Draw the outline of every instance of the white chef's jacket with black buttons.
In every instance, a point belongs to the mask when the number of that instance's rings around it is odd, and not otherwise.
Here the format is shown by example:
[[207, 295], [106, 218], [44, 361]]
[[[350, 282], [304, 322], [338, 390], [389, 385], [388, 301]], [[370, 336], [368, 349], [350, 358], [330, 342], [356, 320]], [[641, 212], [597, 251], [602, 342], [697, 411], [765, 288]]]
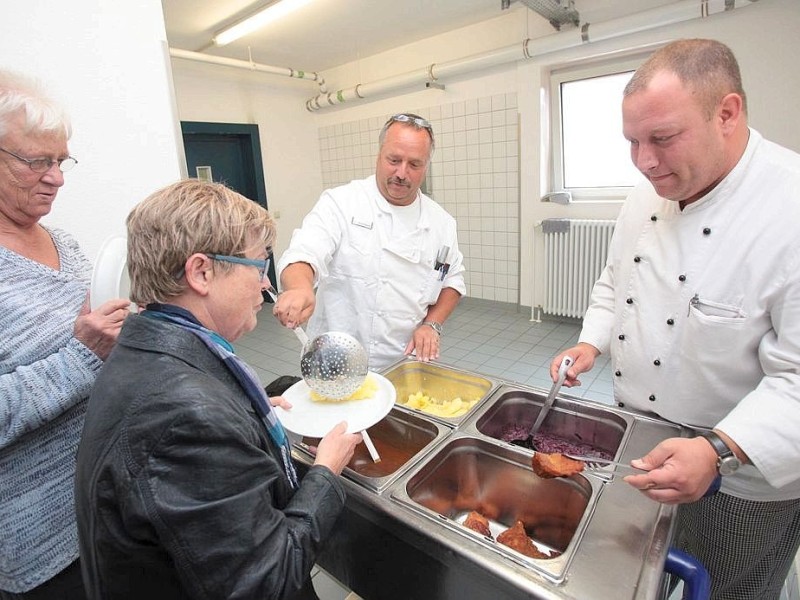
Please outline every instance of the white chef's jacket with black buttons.
[[752, 129], [745, 154], [727, 177], [709, 194], [680, 211], [678, 202], [658, 198], [649, 182], [636, 187], [625, 202], [612, 239], [607, 266], [594, 288], [580, 339], [611, 355], [616, 401], [628, 408], [651, 412], [673, 422], [702, 427], [718, 427], [738, 443], [754, 463], [723, 479], [723, 491], [751, 500], [776, 500], [800, 497], [800, 155], [772, 143]]
[[[278, 262], [279, 273], [291, 263], [306, 262], [313, 267], [317, 288], [317, 306], [307, 328], [311, 337], [327, 331], [343, 331], [355, 336], [368, 351], [370, 369], [379, 370], [401, 359], [414, 330], [424, 318], [430, 305], [431, 286], [449, 287], [465, 295], [463, 256], [458, 247], [456, 222], [446, 211], [424, 194], [418, 194], [419, 217], [415, 228], [399, 236], [393, 235], [392, 210], [378, 189], [374, 175], [324, 192], [315, 206], [303, 221], [301, 228], [294, 231], [289, 247]], [[449, 247], [446, 261], [451, 267], [442, 283], [431, 276], [438, 253], [443, 246]]]

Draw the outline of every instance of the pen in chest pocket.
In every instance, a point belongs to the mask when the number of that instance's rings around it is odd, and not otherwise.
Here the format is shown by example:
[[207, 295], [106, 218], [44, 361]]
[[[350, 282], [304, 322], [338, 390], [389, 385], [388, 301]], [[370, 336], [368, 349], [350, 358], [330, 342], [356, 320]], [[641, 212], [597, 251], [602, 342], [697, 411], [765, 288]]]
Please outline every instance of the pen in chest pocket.
[[443, 281], [449, 270], [450, 264], [445, 262], [450, 249], [449, 246], [443, 246], [438, 253], [434, 267], [434, 271], [439, 271], [439, 280]]

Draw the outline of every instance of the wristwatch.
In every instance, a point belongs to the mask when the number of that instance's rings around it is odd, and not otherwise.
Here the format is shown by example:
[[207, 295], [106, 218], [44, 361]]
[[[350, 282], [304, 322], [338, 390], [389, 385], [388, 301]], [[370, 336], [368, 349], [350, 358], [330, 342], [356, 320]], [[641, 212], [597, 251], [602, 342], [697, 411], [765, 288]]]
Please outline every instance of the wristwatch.
[[702, 436], [709, 442], [716, 452], [718, 456], [717, 465], [717, 470], [721, 476], [726, 476], [731, 475], [736, 472], [741, 465], [741, 461], [739, 459], [718, 434], [712, 431], [702, 432]]
[[443, 331], [443, 328], [441, 323], [434, 321], [423, 321], [421, 325], [425, 325], [429, 326], [434, 329], [435, 332], [441, 336]]

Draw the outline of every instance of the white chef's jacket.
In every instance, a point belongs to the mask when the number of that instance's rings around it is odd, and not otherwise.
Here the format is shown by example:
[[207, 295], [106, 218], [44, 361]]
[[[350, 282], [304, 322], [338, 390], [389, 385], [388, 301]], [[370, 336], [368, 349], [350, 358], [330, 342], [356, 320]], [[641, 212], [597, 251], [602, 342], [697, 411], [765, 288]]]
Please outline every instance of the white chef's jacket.
[[[414, 330], [421, 322], [438, 295], [432, 288], [438, 289], [439, 284], [465, 294], [463, 257], [458, 247], [456, 221], [430, 198], [420, 193], [416, 201], [420, 204], [420, 215], [415, 229], [400, 237], [391, 235], [393, 213], [377, 187], [375, 175], [324, 192], [315, 206], [303, 221], [301, 228], [294, 231], [289, 247], [278, 261], [279, 274], [291, 263], [306, 262], [312, 266], [318, 287], [316, 308], [307, 328], [311, 337], [327, 331], [342, 331], [355, 336], [368, 351], [370, 369], [379, 370], [401, 359]], [[437, 284], [436, 278], [431, 276], [438, 253], [443, 246], [449, 247], [446, 262], [451, 265], [445, 279]]]
[[780, 500], [800, 497], [800, 241], [800, 155], [772, 143], [752, 129], [745, 154], [727, 177], [709, 194], [680, 211], [678, 202], [659, 198], [648, 182], [636, 187], [629, 196], [618, 219], [605, 269], [594, 288], [580, 339], [611, 355], [616, 400], [625, 407], [653, 413], [671, 421], [699, 427], [718, 427], [736, 441], [754, 463], [723, 479], [723, 491], [750, 500]]

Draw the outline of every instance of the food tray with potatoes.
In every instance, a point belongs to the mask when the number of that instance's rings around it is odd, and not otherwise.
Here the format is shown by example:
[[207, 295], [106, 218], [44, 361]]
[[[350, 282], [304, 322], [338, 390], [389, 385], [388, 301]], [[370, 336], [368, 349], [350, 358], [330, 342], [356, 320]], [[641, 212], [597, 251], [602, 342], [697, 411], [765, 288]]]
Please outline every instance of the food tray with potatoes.
[[422, 414], [454, 428], [465, 419], [477, 406], [481, 405], [500, 382], [488, 377], [466, 372], [453, 367], [439, 363], [423, 363], [409, 358], [391, 366], [382, 375], [393, 384], [397, 392], [396, 404], [403, 409]]
[[[502, 383], [483, 400], [479, 400], [460, 423], [448, 426], [445, 419], [396, 403], [387, 418], [369, 430], [375, 442], [388, 454], [390, 448], [404, 448], [405, 456], [398, 455], [397, 465], [375, 465], [364, 451], [344, 471], [348, 498], [342, 527], [337, 528], [332, 545], [319, 559], [320, 566], [365, 597], [390, 599], [425, 598], [448, 600], [503, 598], [654, 600], [661, 586], [667, 552], [675, 528], [675, 507], [654, 502], [615, 476], [602, 478], [580, 472], [567, 476], [538, 475], [534, 469], [534, 452], [504, 439], [519, 428], [527, 435], [548, 390]], [[645, 453], [663, 439], [684, 434], [681, 427], [614, 407], [561, 395], [545, 422], [544, 431], [592, 446], [624, 462]], [[436, 396], [425, 376], [434, 371], [436, 390], [471, 383], [470, 375], [441, 365], [408, 361], [394, 377], [397, 392], [411, 395], [420, 390]], [[385, 478], [385, 485], [372, 486], [354, 478], [353, 470], [375, 482]], [[411, 429], [416, 444], [405, 443]], [[413, 578], [397, 578], [397, 573], [413, 573]], [[415, 425], [397, 422], [413, 416]], [[428, 425], [437, 423], [436, 434]]]

